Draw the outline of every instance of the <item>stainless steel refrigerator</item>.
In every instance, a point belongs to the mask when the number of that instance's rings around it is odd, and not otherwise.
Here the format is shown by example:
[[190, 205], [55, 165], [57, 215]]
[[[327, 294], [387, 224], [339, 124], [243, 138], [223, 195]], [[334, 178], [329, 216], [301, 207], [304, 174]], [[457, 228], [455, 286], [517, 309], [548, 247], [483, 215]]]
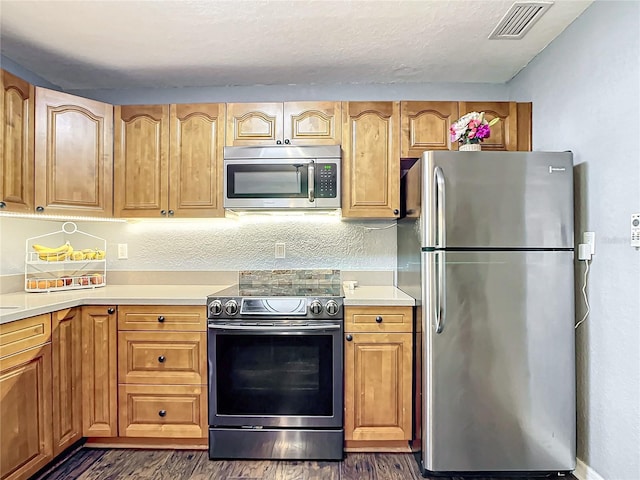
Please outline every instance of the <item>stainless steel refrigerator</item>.
[[564, 152], [430, 152], [426, 152], [402, 179], [403, 210], [398, 225], [398, 287], [414, 297], [417, 303], [416, 338], [416, 417], [421, 420], [416, 428], [421, 441], [421, 469], [433, 472], [563, 472], [575, 469], [575, 442], [574, 269], [572, 153]]

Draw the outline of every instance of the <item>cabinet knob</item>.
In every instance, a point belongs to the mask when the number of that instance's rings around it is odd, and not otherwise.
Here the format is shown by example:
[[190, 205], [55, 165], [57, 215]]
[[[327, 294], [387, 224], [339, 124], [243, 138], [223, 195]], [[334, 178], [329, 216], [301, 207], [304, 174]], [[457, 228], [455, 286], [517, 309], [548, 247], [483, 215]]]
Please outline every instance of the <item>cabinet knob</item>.
[[353, 339], [352, 335], [348, 334], [347, 336], [346, 334], [346, 340], [348, 341], [352, 341]]
[[4, 201], [0, 201], [0, 208], [4, 208], [6, 207], [6, 203]]
[[281, 140], [277, 140], [276, 143], [277, 145], [281, 145], [282, 143], [282, 141]]
[[289, 139], [285, 139], [284, 143], [288, 145], [291, 143]]
[[167, 211], [163, 209], [163, 210], [160, 211], [160, 213], [162, 216], [166, 216], [167, 212]]
[[175, 212], [173, 212], [175, 211], [170, 209], [168, 212], [169, 217], [170, 216], [173, 216]]
[[381, 316], [377, 316], [375, 319], [376, 322], [378, 323], [382, 323], [383, 319]]
[[161, 417], [165, 417], [167, 412], [165, 411], [167, 410], [160, 410], [158, 413], [159, 416]]
[[399, 214], [399, 210], [398, 209], [394, 209], [393, 211], [394, 215], [398, 215]]
[[114, 308], [110, 308], [107, 310], [108, 314], [111, 314], [115, 313], [115, 309]]
[[161, 363], [164, 363], [166, 359], [167, 358], [163, 355], [162, 355], [158, 357], [158, 361]]
[[40, 206], [37, 206], [36, 209], [37, 212], [42, 212], [44, 211], [44, 207]]
[[158, 316], [157, 320], [159, 321], [157, 322], [163, 323], [165, 321], [165, 317], [163, 316]]

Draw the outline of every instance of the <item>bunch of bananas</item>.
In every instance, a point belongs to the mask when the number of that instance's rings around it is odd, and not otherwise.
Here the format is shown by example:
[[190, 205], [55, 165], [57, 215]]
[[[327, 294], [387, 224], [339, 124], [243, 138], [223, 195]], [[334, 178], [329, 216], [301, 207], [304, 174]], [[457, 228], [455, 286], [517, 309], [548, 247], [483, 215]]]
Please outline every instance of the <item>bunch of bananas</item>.
[[63, 261], [67, 259], [73, 252], [73, 248], [68, 241], [66, 243], [58, 247], [54, 248], [47, 247], [42, 245], [34, 244], [33, 247], [36, 251], [40, 260], [49, 261]]
[[68, 241], [66, 243], [58, 247], [54, 248], [47, 247], [42, 245], [34, 244], [33, 247], [36, 251], [40, 260], [47, 261], [58, 261], [71, 260], [75, 261], [88, 260], [101, 260], [105, 258], [106, 254], [105, 250], [97, 249], [85, 249], [75, 251]]
[[83, 260], [101, 260], [105, 258], [106, 254], [105, 250], [97, 249], [82, 249], [84, 250], [75, 251], [71, 254], [69, 258], [76, 261]]

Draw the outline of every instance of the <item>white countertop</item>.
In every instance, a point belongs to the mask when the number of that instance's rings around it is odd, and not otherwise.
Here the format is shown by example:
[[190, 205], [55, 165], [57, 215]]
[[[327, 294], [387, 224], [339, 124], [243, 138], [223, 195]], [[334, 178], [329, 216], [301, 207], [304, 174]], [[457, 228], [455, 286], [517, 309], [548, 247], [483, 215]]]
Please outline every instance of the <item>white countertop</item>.
[[415, 303], [414, 299], [397, 288], [393, 286], [359, 286], [352, 290], [344, 289], [344, 304], [347, 306], [413, 306]]
[[[0, 324], [76, 306], [93, 305], [205, 305], [207, 296], [231, 286], [227, 285], [114, 285], [91, 289], [72, 290], [63, 292], [35, 293], [22, 292], [0, 295]], [[352, 290], [344, 289], [344, 304], [348, 306], [411, 306], [415, 304], [412, 298], [393, 286], [359, 286]]]
[[81, 305], [206, 305], [206, 296], [215, 293], [230, 286], [226, 285], [116, 285], [90, 289], [73, 290], [62, 292], [36, 293], [29, 293], [23, 292], [0, 295], [0, 324], [32, 316]]

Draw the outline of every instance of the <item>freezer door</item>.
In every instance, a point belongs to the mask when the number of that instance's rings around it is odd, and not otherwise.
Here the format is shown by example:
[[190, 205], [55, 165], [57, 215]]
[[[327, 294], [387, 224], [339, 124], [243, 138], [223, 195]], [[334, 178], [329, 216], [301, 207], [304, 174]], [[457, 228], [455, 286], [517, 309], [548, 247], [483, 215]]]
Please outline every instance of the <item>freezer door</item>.
[[425, 273], [425, 292], [423, 300], [424, 369], [423, 396], [424, 401], [422, 458], [424, 468], [435, 472], [548, 471], [567, 471], [575, 469], [575, 392], [573, 251], [491, 252], [424, 252], [423, 258]]
[[416, 171], [422, 169], [422, 183], [423, 247], [514, 248], [573, 248], [573, 185], [572, 154], [568, 152], [425, 152], [421, 165], [413, 165]]

